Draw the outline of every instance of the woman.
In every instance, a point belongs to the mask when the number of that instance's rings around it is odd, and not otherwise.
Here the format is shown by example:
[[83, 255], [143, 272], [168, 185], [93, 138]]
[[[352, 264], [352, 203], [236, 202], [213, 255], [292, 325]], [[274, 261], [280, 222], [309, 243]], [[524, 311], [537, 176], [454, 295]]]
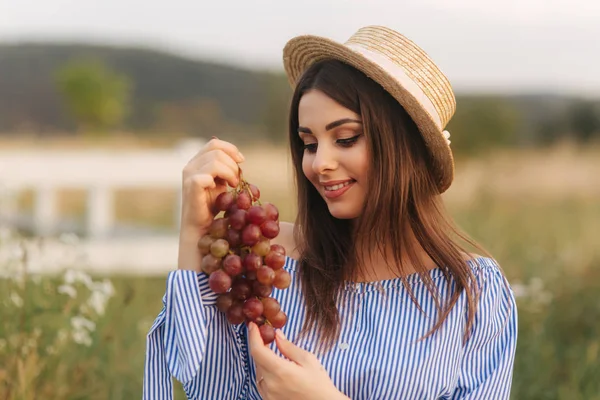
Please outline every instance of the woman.
[[323, 38], [303, 36], [291, 40], [284, 50], [284, 65], [295, 90], [290, 110], [290, 144], [298, 191], [298, 214], [295, 225], [283, 223], [278, 240], [288, 253], [285, 267], [293, 278], [288, 290], [274, 292], [289, 320], [272, 345], [264, 345], [255, 324], [231, 326], [215, 306], [216, 295], [208, 288], [207, 276], [199, 272], [200, 258], [196, 245], [214, 217], [210, 209], [218, 193], [238, 184], [238, 165], [244, 158], [233, 144], [213, 139], [186, 165], [183, 175], [184, 196], [178, 271], [169, 274], [163, 308], [149, 334], [144, 389], [145, 399], [171, 399], [171, 374], [181, 381], [190, 399], [505, 399], [509, 398], [516, 341], [517, 317], [513, 293], [495, 260], [466, 252], [457, 239], [469, 240], [455, 229], [444, 211], [440, 194], [450, 186], [453, 176], [453, 162], [448, 132], [442, 131], [455, 109], [454, 95], [446, 78], [424, 52], [400, 34], [383, 27], [361, 28], [344, 46]]

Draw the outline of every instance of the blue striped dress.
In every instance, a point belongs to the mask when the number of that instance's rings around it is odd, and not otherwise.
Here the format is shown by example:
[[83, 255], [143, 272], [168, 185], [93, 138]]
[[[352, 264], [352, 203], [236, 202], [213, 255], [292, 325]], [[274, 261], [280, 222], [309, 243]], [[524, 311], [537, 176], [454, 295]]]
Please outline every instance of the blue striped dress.
[[[341, 320], [341, 334], [336, 346], [326, 353], [316, 352], [319, 341], [315, 335], [305, 335], [301, 341], [298, 337], [305, 315], [303, 295], [295, 259], [287, 257], [285, 267], [292, 275], [292, 283], [287, 290], [274, 290], [272, 296], [278, 299], [289, 319], [283, 333], [297, 345], [316, 354], [337, 388], [353, 400], [380, 399], [509, 399], [517, 335], [517, 313], [513, 292], [493, 259], [481, 257], [468, 261], [480, 284], [481, 296], [472, 334], [465, 344], [463, 338], [467, 318], [466, 297], [464, 293], [440, 329], [426, 339], [418, 341], [435, 323], [437, 316], [432, 298], [417, 274], [409, 275], [408, 280], [423, 312], [415, 305], [399, 279], [346, 284], [338, 303]], [[193, 271], [177, 270], [169, 273], [163, 307], [148, 334], [143, 393], [143, 399], [172, 399], [172, 376], [181, 382], [189, 399], [261, 399], [256, 384], [254, 364], [250, 358], [246, 325], [231, 326], [216, 306], [216, 295], [209, 289], [207, 275]], [[443, 295], [450, 292], [441, 269], [432, 269], [429, 274]], [[270, 346], [280, 356], [274, 341]]]

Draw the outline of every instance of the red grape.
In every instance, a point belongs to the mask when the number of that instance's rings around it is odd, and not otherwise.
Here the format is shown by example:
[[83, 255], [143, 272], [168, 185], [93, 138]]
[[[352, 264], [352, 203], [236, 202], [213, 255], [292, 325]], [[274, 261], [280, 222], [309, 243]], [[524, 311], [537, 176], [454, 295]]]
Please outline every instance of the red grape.
[[247, 210], [251, 207], [252, 203], [252, 200], [249, 193], [247, 192], [242, 192], [238, 195], [236, 204], [239, 209]]
[[221, 265], [221, 260], [215, 257], [211, 254], [207, 254], [202, 258], [201, 265], [201, 270], [204, 272], [209, 275], [219, 269]]
[[238, 208], [235, 202], [234, 202], [225, 213], [224, 216], [226, 218], [227, 218], [238, 210]]
[[265, 285], [261, 283], [258, 281], [254, 281], [253, 284], [253, 292], [256, 296], [264, 298], [268, 297], [272, 292], [272, 286], [270, 285]]
[[291, 282], [291, 276], [288, 271], [284, 269], [280, 269], [275, 272], [275, 277], [273, 281], [273, 286], [279, 289], [286, 289], [290, 286]]
[[230, 224], [233, 229], [239, 230], [243, 229], [246, 224], [246, 216], [247, 212], [246, 211], [242, 209], [238, 209], [233, 213], [229, 216], [229, 222]]
[[245, 275], [247, 280], [250, 282], [257, 280], [256, 271], [250, 271], [252, 272], [247, 272]]
[[278, 253], [284, 255], [282, 256], [286, 256], [286, 252], [284, 247], [282, 245], [276, 244], [272, 244], [270, 248], [270, 251]]
[[287, 320], [287, 316], [283, 311], [279, 311], [279, 313], [275, 315], [275, 316], [271, 318], [267, 318], [274, 328], [279, 329], [283, 327], [286, 324]]
[[231, 293], [234, 298], [240, 300], [246, 300], [250, 296], [252, 292], [252, 288], [250, 284], [244, 279], [235, 279], [237, 280], [233, 283]]
[[209, 279], [209, 286], [213, 292], [218, 293], [225, 293], [230, 289], [232, 284], [232, 280], [230, 276], [226, 274], [223, 270], [217, 270], [210, 274]]
[[247, 214], [246, 215], [246, 219], [248, 223], [252, 223], [260, 226], [261, 224], [267, 220], [267, 215], [265, 209], [260, 206], [251, 206], [248, 210]]
[[219, 218], [214, 220], [209, 228], [209, 233], [214, 239], [223, 238], [226, 236], [228, 222], [226, 218]]
[[257, 276], [257, 280], [261, 283], [266, 285], [270, 285], [272, 284], [275, 277], [275, 273], [274, 270], [269, 267], [265, 265], [262, 265], [256, 272]]
[[241, 244], [241, 234], [239, 231], [230, 228], [227, 232], [225, 239], [229, 242], [230, 248], [236, 248], [240, 246]]
[[256, 298], [251, 298], [246, 300], [243, 307], [243, 313], [247, 319], [253, 320], [257, 318], [262, 315], [263, 311], [263, 305], [261, 301]]
[[260, 192], [259, 188], [255, 185], [253, 184], [249, 184], [249, 187], [254, 201], [258, 200], [260, 197]]
[[263, 305], [263, 315], [269, 320], [276, 317], [277, 315], [280, 311], [281, 310], [280, 305], [276, 299], [270, 297], [266, 297], [261, 300], [261, 301]]
[[260, 230], [263, 236], [267, 238], [272, 239], [276, 237], [279, 234], [280, 230], [279, 225], [276, 221], [270, 220], [269, 219], [260, 226]]
[[266, 265], [275, 270], [281, 269], [284, 266], [285, 262], [285, 256], [275, 252], [270, 251], [265, 257], [264, 260], [265, 265]]
[[243, 228], [242, 235], [242, 243], [247, 246], [254, 246], [260, 239], [261, 234], [261, 230], [258, 226], [253, 224], [250, 224]]
[[243, 312], [243, 306], [241, 302], [236, 302], [229, 308], [226, 314], [227, 318], [230, 323], [235, 325], [243, 323], [245, 319]]
[[241, 259], [238, 255], [232, 255], [230, 254], [225, 257], [222, 262], [222, 268], [229, 276], [234, 277], [242, 273], [243, 269]]
[[267, 218], [274, 221], [277, 221], [279, 216], [279, 212], [276, 206], [271, 203], [265, 203], [261, 206], [265, 209], [267, 216]]
[[261, 315], [262, 316], [257, 317], [253, 322], [260, 326], [266, 323], [266, 318], [265, 317]]
[[216, 304], [217, 306], [220, 311], [225, 312], [233, 305], [234, 301], [234, 300], [230, 292], [225, 293], [221, 294], [217, 297]]
[[215, 206], [217, 210], [222, 211], [227, 211], [229, 208], [234, 202], [234, 196], [232, 192], [223, 192], [216, 198], [215, 202]]
[[259, 330], [264, 343], [268, 344], [272, 343], [275, 339], [275, 331], [273, 327], [268, 324], [264, 324], [259, 327]]
[[245, 268], [247, 272], [254, 272], [263, 265], [262, 262], [262, 258], [256, 254], [254, 253], [250, 253], [245, 257], [243, 261], [243, 265]]

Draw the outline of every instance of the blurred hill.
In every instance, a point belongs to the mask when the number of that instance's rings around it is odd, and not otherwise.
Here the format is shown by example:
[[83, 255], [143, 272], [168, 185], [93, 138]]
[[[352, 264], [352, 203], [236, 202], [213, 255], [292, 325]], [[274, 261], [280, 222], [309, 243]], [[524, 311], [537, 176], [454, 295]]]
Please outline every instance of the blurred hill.
[[[131, 113], [124, 128], [136, 130], [164, 130], [166, 124], [170, 129], [195, 134], [193, 124], [198, 126], [212, 122], [215, 126], [225, 123], [251, 130], [263, 128], [275, 103], [280, 103], [285, 107], [281, 111], [285, 114], [286, 101], [290, 91], [285, 76], [270, 73], [250, 71], [230, 66], [192, 60], [168, 53], [138, 48], [123, 48], [100, 46], [53, 44], [34, 44], [0, 45], [0, 132], [36, 131], [45, 133], [72, 131], [75, 127], [65, 109], [56, 84], [56, 71], [73, 59], [94, 59], [131, 78], [133, 88]], [[284, 99], [278, 102], [278, 96]]]
[[[120, 129], [145, 134], [169, 132], [184, 135], [221, 135], [238, 140], [253, 139], [281, 140], [285, 138], [287, 109], [291, 91], [284, 74], [247, 70], [231, 66], [201, 61], [149, 49], [76, 44], [0, 44], [0, 134], [18, 134], [22, 132], [35, 132], [39, 135], [77, 133], [77, 125], [68, 111], [57, 84], [57, 73], [73, 60], [92, 59], [129, 78], [132, 88], [130, 109]], [[511, 145], [524, 145], [546, 143], [568, 136], [586, 140], [600, 132], [600, 101], [585, 100], [555, 95], [535, 94], [508, 96], [473, 96], [459, 93], [457, 112], [449, 127], [451, 131], [459, 132], [468, 144], [463, 150], [467, 151], [476, 150], [481, 142]]]

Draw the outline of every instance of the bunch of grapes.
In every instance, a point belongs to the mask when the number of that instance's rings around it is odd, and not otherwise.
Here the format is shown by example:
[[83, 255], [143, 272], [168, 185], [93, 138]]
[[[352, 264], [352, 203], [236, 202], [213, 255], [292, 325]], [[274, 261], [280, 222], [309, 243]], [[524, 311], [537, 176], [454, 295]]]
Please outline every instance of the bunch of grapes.
[[287, 323], [287, 315], [282, 311], [279, 302], [270, 296], [274, 287], [280, 289], [287, 289], [291, 282], [291, 275], [283, 268], [285, 261], [285, 249], [280, 245], [270, 243], [279, 233], [279, 212], [276, 206], [270, 203], [261, 204], [259, 188], [241, 179], [237, 188], [221, 193], [215, 201], [215, 211], [219, 212], [210, 227], [208, 233], [199, 240], [198, 246], [203, 256], [201, 263], [201, 270], [209, 276], [209, 286], [214, 292], [219, 294], [217, 301], [218, 309], [224, 313], [231, 324], [239, 324], [252, 321], [259, 326], [261, 336], [265, 344], [271, 343], [275, 338], [275, 329], [281, 328]]

